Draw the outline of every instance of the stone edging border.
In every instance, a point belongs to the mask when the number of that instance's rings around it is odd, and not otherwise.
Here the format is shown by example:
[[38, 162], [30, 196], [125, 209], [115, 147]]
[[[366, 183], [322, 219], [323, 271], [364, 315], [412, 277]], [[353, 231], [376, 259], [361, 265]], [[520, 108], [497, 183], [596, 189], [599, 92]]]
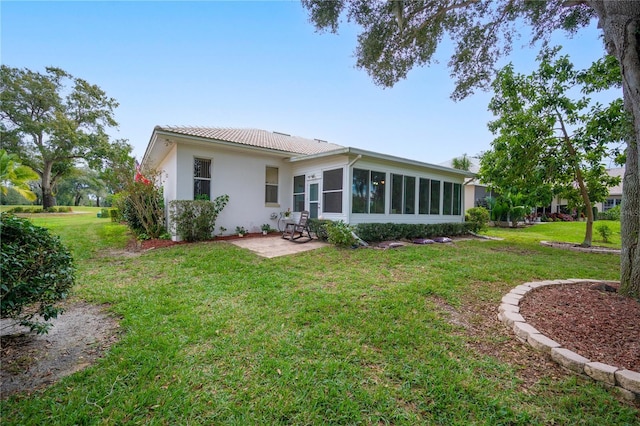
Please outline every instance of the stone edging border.
[[621, 250], [617, 249], [613, 249], [592, 247], [581, 247], [578, 245], [571, 245], [568, 243], [563, 243], [544, 241], [540, 241], [541, 246], [550, 247], [581, 252], [595, 253], [604, 254], [621, 254]]
[[578, 374], [584, 374], [597, 381], [603, 382], [606, 386], [618, 388], [624, 398], [631, 401], [640, 401], [640, 373], [597, 362], [592, 362], [576, 353], [564, 348], [558, 343], [543, 334], [526, 322], [525, 318], [520, 313], [520, 302], [528, 292], [543, 286], [567, 284], [594, 283], [610, 284], [615, 282], [608, 281], [585, 279], [568, 279], [524, 283], [514, 288], [502, 298], [499, 308], [498, 319], [511, 328], [519, 340], [546, 354], [563, 367]]

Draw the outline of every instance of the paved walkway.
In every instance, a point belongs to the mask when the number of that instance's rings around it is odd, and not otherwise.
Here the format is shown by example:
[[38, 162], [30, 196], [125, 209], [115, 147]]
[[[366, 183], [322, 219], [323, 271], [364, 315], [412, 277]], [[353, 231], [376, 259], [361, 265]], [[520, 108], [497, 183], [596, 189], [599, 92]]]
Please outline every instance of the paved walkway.
[[289, 255], [328, 246], [330, 244], [316, 240], [314, 240], [304, 243], [298, 243], [283, 239], [279, 234], [272, 235], [229, 240], [229, 242], [239, 247], [248, 249], [260, 256], [267, 258]]

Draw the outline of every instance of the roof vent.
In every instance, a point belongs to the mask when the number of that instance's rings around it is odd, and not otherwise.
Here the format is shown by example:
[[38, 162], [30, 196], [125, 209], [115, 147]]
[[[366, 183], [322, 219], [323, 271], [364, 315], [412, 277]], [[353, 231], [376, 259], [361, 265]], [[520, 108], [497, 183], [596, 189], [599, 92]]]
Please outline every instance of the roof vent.
[[322, 143], [328, 143], [328, 141], [320, 139], [314, 138], [314, 140], [315, 140]]
[[277, 134], [287, 136], [292, 136], [289, 134], [283, 133], [281, 132], [273, 131], [274, 134]]

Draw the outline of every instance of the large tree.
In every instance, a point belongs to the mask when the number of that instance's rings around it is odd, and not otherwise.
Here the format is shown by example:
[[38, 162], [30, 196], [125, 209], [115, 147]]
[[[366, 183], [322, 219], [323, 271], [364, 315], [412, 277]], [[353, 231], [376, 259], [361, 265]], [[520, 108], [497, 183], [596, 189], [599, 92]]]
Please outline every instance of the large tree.
[[2, 65], [0, 72], [0, 130], [4, 148], [9, 152], [18, 155], [25, 164], [37, 172], [41, 179], [42, 201], [44, 209], [55, 205], [54, 186], [59, 179], [72, 171], [77, 161], [84, 160], [91, 166], [95, 166], [106, 156], [111, 148], [106, 128], [118, 125], [113, 116], [113, 110], [119, 105], [115, 100], [107, 96], [103, 90], [58, 68], [48, 67], [44, 73]]
[[613, 154], [628, 132], [628, 121], [623, 108], [621, 99], [615, 100], [607, 106], [592, 102], [584, 93], [593, 92], [592, 86], [604, 87], [617, 82], [609, 77], [619, 75], [617, 62], [610, 57], [596, 63], [586, 71], [576, 70], [567, 56], [557, 57], [558, 48], [544, 50], [539, 56], [539, 69], [528, 76], [515, 73], [512, 64], [499, 71], [492, 86], [494, 94], [488, 109], [498, 118], [488, 125], [496, 137], [492, 143], [492, 150], [485, 152], [481, 159], [480, 178], [501, 193], [512, 191], [526, 194], [531, 198], [541, 188], [550, 188], [572, 201], [579, 199], [587, 218], [583, 247], [591, 246], [594, 217], [592, 207], [594, 202], [604, 201], [608, 193], [608, 188], [619, 183], [619, 178], [610, 177], [602, 163]]
[[455, 51], [449, 63], [456, 85], [452, 98], [460, 99], [472, 93], [475, 88], [487, 88], [494, 75], [493, 68], [498, 59], [509, 54], [513, 46], [513, 42], [524, 22], [532, 29], [532, 42], [544, 39], [558, 28], [574, 32], [595, 18], [602, 30], [605, 50], [619, 61], [621, 71], [624, 105], [631, 116], [634, 128], [627, 138], [626, 155], [626, 170], [623, 182], [621, 277], [621, 292], [640, 299], [640, 250], [638, 246], [640, 225], [640, 164], [637, 143], [640, 138], [640, 1], [570, 0], [531, 1], [521, 0], [445, 0], [407, 1], [345, 1], [302, 0], [302, 4], [309, 10], [310, 19], [319, 30], [337, 31], [342, 17], [359, 25], [363, 30], [358, 36], [356, 55], [357, 66], [365, 69], [377, 84], [389, 86], [406, 77], [410, 68], [429, 64], [438, 45], [446, 34], [455, 44]]

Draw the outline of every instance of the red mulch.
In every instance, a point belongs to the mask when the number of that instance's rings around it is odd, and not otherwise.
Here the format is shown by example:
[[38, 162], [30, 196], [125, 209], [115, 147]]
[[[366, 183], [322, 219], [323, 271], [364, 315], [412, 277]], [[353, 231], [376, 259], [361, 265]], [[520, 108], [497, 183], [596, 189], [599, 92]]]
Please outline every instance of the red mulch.
[[[584, 284], [554, 285], [541, 287], [528, 293], [520, 303], [520, 312], [526, 321], [546, 336], [561, 344], [562, 346], [591, 360], [640, 372], [640, 302], [622, 296], [615, 292], [602, 290], [602, 285], [591, 283]], [[617, 290], [618, 284], [610, 286]]]

